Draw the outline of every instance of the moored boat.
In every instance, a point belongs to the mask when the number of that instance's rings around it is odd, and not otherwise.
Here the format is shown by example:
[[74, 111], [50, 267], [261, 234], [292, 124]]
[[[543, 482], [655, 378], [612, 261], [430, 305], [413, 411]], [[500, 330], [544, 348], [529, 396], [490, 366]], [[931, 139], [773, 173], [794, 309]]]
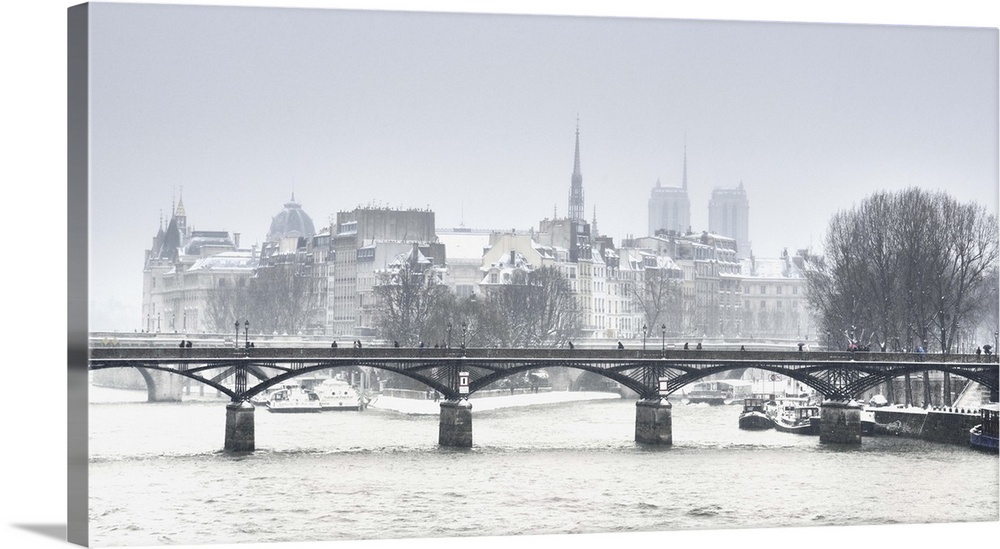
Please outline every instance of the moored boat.
[[272, 392], [269, 396], [267, 404], [269, 412], [282, 413], [297, 413], [320, 412], [321, 406], [319, 397], [316, 393], [297, 387], [285, 387]]
[[720, 404], [730, 404], [734, 402], [742, 402], [742, 399], [752, 396], [752, 385], [750, 381], [734, 380], [716, 380], [695, 383], [682, 401], [686, 404], [706, 403], [715, 405]]
[[357, 411], [361, 409], [361, 396], [359, 392], [346, 381], [338, 379], [326, 379], [314, 389], [320, 400], [320, 406], [323, 411]]
[[1000, 414], [1000, 405], [997, 403], [991, 403], [982, 406], [980, 410], [981, 419], [981, 423], [970, 429], [970, 444], [973, 448], [995, 453], [1000, 452], [1000, 439], [998, 439], [998, 414]]
[[800, 406], [790, 405], [782, 407], [774, 417], [774, 428], [781, 432], [786, 432], [798, 434], [819, 435], [820, 408], [818, 406], [804, 405]]
[[767, 415], [765, 411], [765, 398], [756, 396], [744, 399], [744, 406], [738, 420], [738, 425], [740, 429], [751, 430], [764, 430], [774, 428], [774, 423], [772, 418]]

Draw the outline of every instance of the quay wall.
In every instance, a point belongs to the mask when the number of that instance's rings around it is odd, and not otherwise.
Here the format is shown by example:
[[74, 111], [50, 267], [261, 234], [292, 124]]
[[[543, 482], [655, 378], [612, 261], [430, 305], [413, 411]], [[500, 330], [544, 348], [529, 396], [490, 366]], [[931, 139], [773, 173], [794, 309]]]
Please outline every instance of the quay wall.
[[969, 444], [969, 430], [980, 422], [980, 415], [973, 410], [946, 408], [927, 410], [909, 408], [911, 409], [877, 409], [873, 410], [876, 423], [882, 424], [899, 422], [899, 436], [914, 438], [937, 442], [965, 445]]

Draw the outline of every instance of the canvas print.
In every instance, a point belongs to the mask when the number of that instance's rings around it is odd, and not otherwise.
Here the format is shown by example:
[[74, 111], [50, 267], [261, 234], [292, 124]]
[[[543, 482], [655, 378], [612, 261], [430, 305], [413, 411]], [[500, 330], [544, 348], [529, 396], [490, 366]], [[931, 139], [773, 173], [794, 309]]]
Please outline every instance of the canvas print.
[[373, 540], [998, 521], [1000, 506], [997, 448], [998, 330], [998, 29], [179, 5], [91, 3], [69, 9], [70, 133], [70, 542], [96, 546]]

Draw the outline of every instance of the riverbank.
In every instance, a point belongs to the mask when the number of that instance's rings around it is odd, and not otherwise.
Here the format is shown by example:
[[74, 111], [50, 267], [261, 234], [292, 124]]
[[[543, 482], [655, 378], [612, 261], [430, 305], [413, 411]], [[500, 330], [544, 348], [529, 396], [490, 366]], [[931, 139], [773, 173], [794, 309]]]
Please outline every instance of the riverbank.
[[[469, 401], [475, 411], [489, 410], [501, 408], [551, 404], [566, 402], [611, 399], [621, 399], [618, 393], [575, 391], [557, 391], [485, 397], [470, 396]], [[392, 411], [412, 415], [436, 415], [440, 413], [440, 401], [394, 397], [382, 395], [369, 404], [370, 408]]]

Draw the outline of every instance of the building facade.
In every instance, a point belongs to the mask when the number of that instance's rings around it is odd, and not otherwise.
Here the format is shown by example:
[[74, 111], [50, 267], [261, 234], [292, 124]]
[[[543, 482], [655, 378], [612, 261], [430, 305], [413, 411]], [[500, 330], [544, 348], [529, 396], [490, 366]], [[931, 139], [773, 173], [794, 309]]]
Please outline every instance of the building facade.
[[332, 266], [329, 270], [327, 316], [326, 321], [327, 333], [344, 336], [373, 336], [376, 331], [373, 324], [377, 305], [373, 291], [377, 271], [386, 269], [399, 254], [408, 250], [417, 243], [422, 254], [431, 259], [434, 265], [444, 265], [446, 261], [444, 246], [437, 241], [434, 224], [434, 213], [427, 210], [398, 210], [383, 208], [360, 207], [352, 211], [338, 212], [334, 226], [330, 229]]
[[239, 234], [231, 235], [225, 231], [195, 231], [189, 228], [182, 197], [172, 209], [171, 217], [165, 229], [162, 221], [150, 248], [145, 253], [143, 273], [142, 319], [143, 331], [149, 333], [167, 332], [174, 333], [228, 333], [230, 318], [217, 295], [246, 287], [257, 266], [256, 249], [239, 249]]

